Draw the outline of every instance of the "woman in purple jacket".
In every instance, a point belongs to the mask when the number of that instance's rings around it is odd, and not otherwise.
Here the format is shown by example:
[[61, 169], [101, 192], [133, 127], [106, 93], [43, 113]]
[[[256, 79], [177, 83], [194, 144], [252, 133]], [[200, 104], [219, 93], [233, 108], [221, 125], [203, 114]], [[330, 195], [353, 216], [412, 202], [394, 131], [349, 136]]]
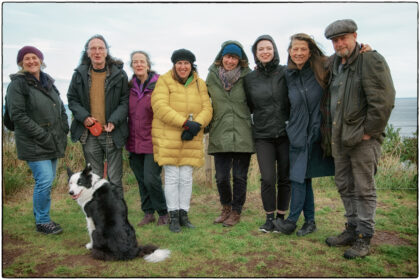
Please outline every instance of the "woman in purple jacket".
[[152, 126], [153, 114], [151, 103], [151, 96], [157, 82], [159, 75], [151, 70], [151, 63], [148, 54], [142, 51], [136, 51], [131, 54], [131, 64], [134, 74], [129, 84], [130, 89], [129, 104], [129, 116], [128, 120], [129, 128], [129, 136], [126, 145], [126, 149], [130, 152], [129, 161], [131, 167], [138, 182], [141, 201], [141, 208], [145, 215], [143, 219], [139, 222], [138, 226], [143, 226], [155, 221], [154, 213], [155, 211], [160, 215], [156, 225], [163, 225], [168, 223], [168, 215], [165, 197], [162, 188], [161, 175], [161, 167], [154, 161], [151, 131]]

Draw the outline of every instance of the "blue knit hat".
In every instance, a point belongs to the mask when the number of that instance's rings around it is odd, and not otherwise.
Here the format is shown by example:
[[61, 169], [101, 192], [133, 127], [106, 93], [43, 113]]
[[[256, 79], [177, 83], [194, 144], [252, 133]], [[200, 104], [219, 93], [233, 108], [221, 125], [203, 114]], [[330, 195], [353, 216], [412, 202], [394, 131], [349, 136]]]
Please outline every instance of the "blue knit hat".
[[238, 56], [241, 60], [242, 58], [242, 51], [240, 47], [235, 44], [230, 44], [225, 46], [222, 52], [222, 57], [227, 54], [232, 54]]

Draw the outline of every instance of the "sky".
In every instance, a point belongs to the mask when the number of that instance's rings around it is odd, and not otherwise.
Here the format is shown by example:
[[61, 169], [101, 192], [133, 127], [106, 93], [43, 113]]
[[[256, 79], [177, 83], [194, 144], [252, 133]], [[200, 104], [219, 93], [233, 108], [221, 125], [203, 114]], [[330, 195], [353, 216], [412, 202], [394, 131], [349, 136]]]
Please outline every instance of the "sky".
[[196, 56], [199, 76], [205, 80], [208, 70], [224, 41], [235, 40], [241, 42], [249, 59], [251, 68], [255, 65], [251, 47], [257, 37], [264, 34], [270, 34], [274, 39], [280, 54], [280, 64], [287, 64], [287, 49], [291, 35], [301, 32], [311, 35], [326, 54], [333, 54], [332, 43], [324, 37], [325, 27], [336, 19], [352, 18], [358, 25], [358, 42], [368, 43], [374, 49], [384, 56], [391, 70], [397, 98], [417, 97], [418, 91], [418, 33], [418, 2], [382, 2], [364, 3], [360, 2], [322, 3], [304, 2], [300, 3], [286, 2], [260, 3], [256, 2], [240, 3], [143, 3], [137, 2], [125, 3], [37, 2], [2, 2], [2, 62], [3, 96], [10, 81], [9, 75], [17, 72], [16, 56], [19, 49], [26, 45], [34, 45], [44, 53], [44, 61], [47, 67], [43, 70], [54, 78], [65, 105], [67, 91], [74, 69], [78, 66], [84, 44], [93, 34], [102, 34], [110, 46], [109, 54], [124, 61], [124, 68], [130, 78], [133, 73], [129, 65], [130, 53], [136, 50], [143, 50], [149, 53], [153, 64], [151, 68], [161, 74], [166, 73], [172, 66], [170, 59], [172, 52], [177, 49], [184, 48], [191, 50]]

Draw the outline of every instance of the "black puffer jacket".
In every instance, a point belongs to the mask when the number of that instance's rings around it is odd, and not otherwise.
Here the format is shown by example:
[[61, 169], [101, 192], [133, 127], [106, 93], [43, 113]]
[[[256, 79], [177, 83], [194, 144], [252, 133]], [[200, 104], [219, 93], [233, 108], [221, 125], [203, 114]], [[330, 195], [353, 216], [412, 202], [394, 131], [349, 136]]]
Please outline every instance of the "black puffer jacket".
[[[247, 102], [253, 116], [253, 135], [255, 139], [277, 138], [286, 135], [286, 122], [289, 117], [290, 104], [289, 103], [287, 86], [285, 76], [286, 67], [279, 65], [280, 60], [276, 45], [271, 36], [267, 35], [261, 35], [255, 42], [252, 47], [255, 62], [258, 68], [247, 75], [244, 80], [244, 86], [247, 97]], [[257, 58], [256, 53], [257, 43], [262, 40], [268, 40], [272, 42], [274, 49], [274, 56], [273, 60], [264, 66]]]
[[34, 161], [47, 160], [64, 157], [65, 151], [67, 144], [67, 134], [69, 130], [67, 115], [58, 91], [54, 85], [54, 80], [48, 75], [41, 72], [41, 78], [44, 82], [44, 86], [29, 73], [19, 73], [10, 76], [11, 82], [7, 88], [6, 101], [10, 118], [14, 122], [15, 130], [15, 138], [18, 158], [21, 160]]

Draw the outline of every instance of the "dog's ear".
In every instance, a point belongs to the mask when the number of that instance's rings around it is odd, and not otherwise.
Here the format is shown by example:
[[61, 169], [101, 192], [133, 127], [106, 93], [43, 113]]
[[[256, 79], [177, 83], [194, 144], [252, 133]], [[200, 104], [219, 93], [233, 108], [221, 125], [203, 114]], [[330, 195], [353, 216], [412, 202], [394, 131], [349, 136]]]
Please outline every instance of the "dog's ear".
[[92, 170], [91, 164], [89, 163], [88, 162], [85, 168], [82, 173], [83, 175], [88, 176]]
[[68, 166], [67, 168], [67, 172], [69, 180], [73, 174], [74, 174], [70, 168]]

